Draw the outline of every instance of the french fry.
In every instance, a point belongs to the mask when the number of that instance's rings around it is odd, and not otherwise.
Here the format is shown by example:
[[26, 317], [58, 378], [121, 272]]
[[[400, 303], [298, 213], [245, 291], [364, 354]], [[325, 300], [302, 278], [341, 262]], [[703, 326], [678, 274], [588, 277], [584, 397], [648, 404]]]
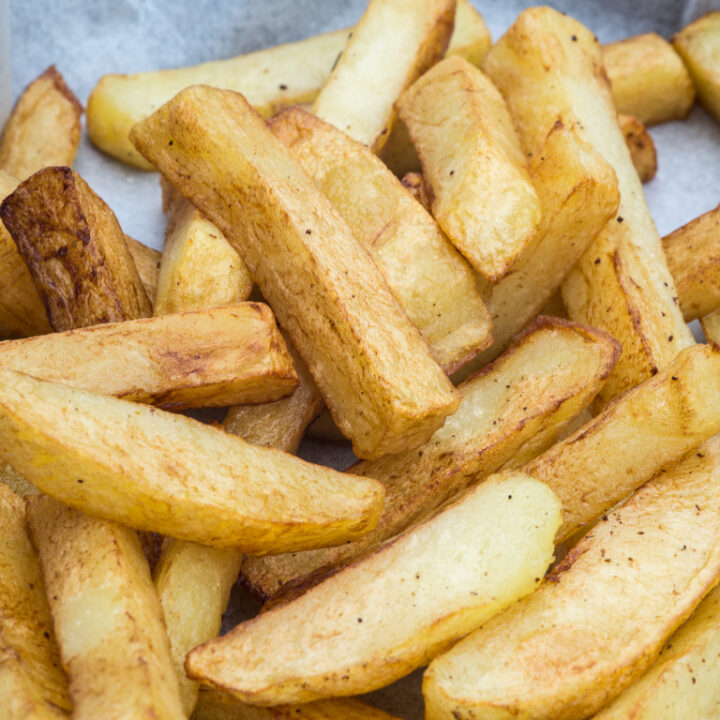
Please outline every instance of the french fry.
[[292, 360], [268, 307], [258, 303], [243, 303], [223, 308], [108, 324], [0, 343], [0, 368], [27, 373], [35, 377], [94, 392], [152, 404], [175, 410], [191, 407], [224, 407], [236, 403], [270, 402], [290, 394], [298, 384]]
[[502, 96], [483, 73], [462, 58], [450, 57], [437, 64], [403, 94], [397, 104], [399, 116], [406, 126], [422, 163], [424, 177], [432, 200], [433, 215], [450, 240], [484, 278], [494, 283], [505, 275], [514, 261], [535, 235], [540, 221], [540, 204], [527, 172], [527, 165]]
[[0, 217], [13, 238], [30, 271], [37, 290], [46, 307], [49, 320], [55, 331], [152, 315], [152, 308], [117, 220], [111, 210], [89, 187], [82, 178], [67, 167], [50, 167], [36, 173], [17, 187], [0, 205]]
[[299, 108], [287, 108], [276, 115], [269, 124], [273, 134], [285, 144], [347, 223], [353, 235], [369, 253], [382, 273], [390, 289], [410, 320], [420, 331], [435, 361], [448, 372], [453, 372], [492, 342], [490, 316], [477, 290], [473, 271], [443, 235], [430, 215], [410, 198], [400, 182], [370, 150], [335, 128]]
[[720, 310], [717, 310], [712, 313], [702, 318], [701, 323], [702, 328], [708, 342], [720, 347]]
[[654, 178], [657, 171], [657, 154], [653, 140], [643, 124], [635, 117], [624, 115], [618, 115], [618, 121], [630, 153], [632, 162], [642, 183], [650, 182]]
[[720, 308], [720, 234], [718, 230], [720, 223], [720, 206], [696, 218], [663, 238], [663, 246], [668, 266], [674, 278], [683, 314], [687, 322], [705, 316]]
[[685, 118], [691, 109], [695, 95], [695, 89], [685, 65], [673, 48], [665, 39], [653, 32], [632, 37], [604, 46], [602, 50], [604, 65], [611, 84], [613, 100], [618, 113], [635, 117], [646, 126]]
[[37, 547], [63, 663], [67, 669], [74, 719], [153, 717], [159, 720], [183, 718], [177, 682], [174, 674], [160, 606], [153, 588], [145, 558], [135, 533], [127, 528], [84, 515], [48, 497], [41, 496], [28, 499], [28, 521], [33, 542]]
[[156, 298], [159, 272], [161, 260], [161, 253], [156, 250], [145, 245], [125, 234], [125, 240], [129, 251], [132, 256], [141, 280], [151, 304], [154, 304]]
[[[234, 630], [191, 651], [186, 662], [187, 673], [206, 684], [229, 691], [243, 701], [259, 705], [305, 702], [331, 696], [347, 696], [381, 687], [419, 667], [458, 638], [536, 587], [553, 556], [553, 536], [560, 522], [557, 500], [545, 485], [514, 472], [487, 480], [441, 513], [315, 587], [293, 601], [237, 626]], [[412, 593], [412, 603], [406, 602], [407, 593]]]
[[431, 212], [431, 202], [424, 183], [424, 178], [420, 172], [407, 172], [402, 178], [402, 185], [406, 188], [413, 198], [423, 206], [427, 212]]
[[464, 399], [454, 416], [421, 448], [370, 462], [362, 462], [352, 466], [352, 472], [379, 479], [387, 488], [385, 505], [376, 529], [358, 541], [326, 551], [318, 550], [259, 559], [246, 557], [241, 571], [245, 585], [262, 597], [285, 596], [314, 582], [332, 569], [346, 564], [371, 551], [384, 541], [431, 515], [439, 506], [512, 460], [523, 463], [550, 446], [565, 424], [591, 402], [612, 368], [618, 352], [616, 344], [604, 334], [562, 321], [539, 319], [531, 329], [494, 363], [460, 386]]
[[240, 439], [186, 417], [2, 370], [0, 374], [0, 454], [16, 471], [42, 491], [71, 506], [97, 516], [143, 530], [148, 530], [208, 545], [257, 554], [305, 549], [355, 539], [375, 527], [385, 492], [378, 481], [351, 476], [305, 462], [281, 452], [249, 445]]
[[67, 679], [62, 669], [39, 563], [27, 534], [25, 502], [8, 487], [0, 484], [0, 525], [2, 529], [2, 541], [0, 545], [0, 693], [3, 699], [3, 717], [9, 720], [48, 720], [52, 718], [65, 718], [72, 707], [68, 696]]
[[6, 123], [0, 139], [0, 169], [21, 180], [48, 166], [72, 166], [80, 141], [82, 106], [66, 84], [62, 76], [54, 66], [50, 66], [24, 90]]
[[473, 6], [469, 0], [457, 0], [453, 30], [446, 55], [459, 55], [474, 65], [479, 66], [492, 45], [491, 36], [482, 16]]
[[627, 503], [611, 512], [583, 538], [537, 591], [489, 622], [432, 663], [424, 675], [423, 689], [428, 720], [478, 718], [553, 718], [557, 720], [577, 720], [588, 717], [644, 673], [657, 656], [668, 636], [685, 620], [720, 578], [720, 439], [714, 438], [671, 470], [645, 485]]
[[561, 119], [570, 114], [582, 138], [596, 149], [616, 171], [620, 196], [619, 214], [606, 225], [563, 283], [563, 299], [571, 318], [604, 330], [623, 343], [623, 354], [599, 396], [606, 402], [667, 366], [681, 349], [694, 342], [678, 307], [673, 281], [665, 263], [661, 243], [644, 199], [642, 188], [617, 121], [617, 115], [602, 67], [602, 51], [593, 34], [578, 22], [545, 6], [524, 11], [488, 54], [482, 66], [504, 95], [526, 153], [538, 153], [557, 117], [558, 108], [563, 108]]
[[243, 98], [235, 93], [200, 86], [187, 89], [132, 130], [131, 139], [141, 152], [153, 161], [168, 179], [225, 233], [226, 237], [245, 260], [261, 290], [310, 371], [342, 432], [351, 439], [357, 456], [371, 458], [417, 446], [425, 441], [458, 406], [459, 396], [430, 355], [429, 350], [396, 303], [375, 264], [355, 240], [345, 222], [285, 148]]
[[9, 464], [0, 462], [0, 483], [7, 486], [18, 495], [23, 496], [40, 493], [35, 487], [16, 472]]

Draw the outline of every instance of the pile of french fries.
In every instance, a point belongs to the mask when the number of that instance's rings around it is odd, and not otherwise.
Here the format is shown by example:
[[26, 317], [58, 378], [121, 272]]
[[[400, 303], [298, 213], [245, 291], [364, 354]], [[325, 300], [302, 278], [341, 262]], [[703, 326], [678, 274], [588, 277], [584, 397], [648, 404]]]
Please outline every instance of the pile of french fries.
[[[359, 698], [424, 666], [423, 693], [427, 720], [720, 718], [720, 462], [720, 207], [660, 239], [641, 190], [655, 174], [658, 159], [646, 126], [685, 118], [696, 97], [720, 119], [720, 12], [704, 16], [667, 41], [652, 33], [602, 47], [588, 28], [547, 6], [525, 10], [494, 45], [481, 16], [466, 0], [371, 0], [356, 27], [198, 67], [101, 78], [87, 103], [87, 127], [94, 145], [128, 164], [160, 172], [167, 229], [162, 254], [125, 235], [112, 210], [72, 167], [81, 134], [82, 107], [53, 66], [23, 91], [0, 139], [0, 334], [0, 476], [0, 716], [10, 718], [393, 720]], [[295, 457], [304, 434], [349, 440], [359, 461], [342, 473]], [[219, 637], [224, 613], [236, 581], [263, 602], [262, 612]], [[222, 424], [181, 411], [227, 408]], [[687, 324], [698, 318], [708, 342], [697, 344]]]

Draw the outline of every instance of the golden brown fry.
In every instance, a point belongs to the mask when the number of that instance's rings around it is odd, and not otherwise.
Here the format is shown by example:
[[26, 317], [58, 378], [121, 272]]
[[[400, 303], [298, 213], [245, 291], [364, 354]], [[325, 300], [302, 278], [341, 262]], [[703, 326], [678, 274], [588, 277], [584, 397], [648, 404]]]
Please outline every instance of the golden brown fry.
[[657, 171], [657, 154], [652, 138], [641, 121], [634, 117], [626, 115], [618, 115], [618, 121], [630, 153], [632, 162], [642, 183], [647, 183], [653, 179]]
[[38, 550], [63, 663], [68, 672], [74, 719], [89, 720], [140, 717], [174, 720], [184, 717], [163, 623], [162, 612], [149, 575], [148, 566], [135, 533], [119, 525], [87, 516], [48, 497], [41, 496], [28, 499], [28, 521], [33, 541]]
[[701, 321], [701, 326], [708, 342], [720, 347], [720, 309], [700, 319]]
[[224, 407], [236, 403], [270, 402], [290, 394], [298, 383], [292, 360], [268, 307], [258, 303], [243, 303], [224, 308], [116, 323], [108, 323], [87, 328], [0, 343], [0, 368], [27, 373], [35, 377], [95, 392], [176, 410], [191, 407]]
[[453, 31], [446, 55], [459, 55], [475, 66], [479, 66], [492, 45], [491, 35], [481, 15], [473, 6], [469, 0], [457, 0], [456, 5]]
[[49, 319], [54, 330], [64, 330], [107, 322], [118, 321], [151, 315], [152, 308], [117, 220], [111, 210], [89, 187], [81, 177], [68, 168], [52, 167], [40, 171], [21, 184], [0, 206], [0, 217], [12, 236], [33, 277], [37, 290], [46, 307]]
[[54, 66], [50, 66], [24, 90], [5, 125], [0, 141], [0, 169], [21, 180], [26, 178], [42, 168], [50, 166], [72, 166], [80, 141], [82, 106], [64, 81], [63, 77]]
[[156, 297], [158, 281], [158, 277], [161, 260], [161, 253], [156, 250], [141, 243], [126, 234], [125, 239], [127, 246], [136, 266], [137, 270], [150, 302], [154, 304]]
[[397, 104], [399, 116], [406, 125], [421, 161], [435, 219], [449, 238], [481, 275], [491, 282], [497, 282], [506, 274], [514, 261], [535, 235], [540, 221], [539, 200], [528, 175], [526, 159], [521, 149], [509, 114], [501, 95], [484, 74], [462, 58], [452, 57], [441, 61], [404, 93]]
[[8, 720], [47, 720], [67, 717], [66, 712], [72, 708], [68, 695], [67, 680], [62, 669], [39, 563], [27, 534], [25, 502], [6, 486], [0, 484], [0, 526], [3, 530], [0, 545], [0, 695], [3, 701], [2, 716]]
[[635, 117], [642, 123], [648, 126], [686, 117], [692, 106], [695, 95], [695, 89], [684, 63], [667, 40], [654, 33], [649, 33], [632, 37], [604, 46], [602, 50], [604, 65], [611, 84], [613, 99], [618, 113]]

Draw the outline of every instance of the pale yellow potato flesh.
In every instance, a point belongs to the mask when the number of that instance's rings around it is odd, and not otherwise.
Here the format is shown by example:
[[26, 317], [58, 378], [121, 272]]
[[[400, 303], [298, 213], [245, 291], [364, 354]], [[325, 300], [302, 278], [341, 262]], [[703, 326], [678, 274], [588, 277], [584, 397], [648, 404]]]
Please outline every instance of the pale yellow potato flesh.
[[50, 66], [23, 91], [5, 125], [0, 138], [0, 169], [21, 180], [26, 178], [42, 168], [50, 166], [72, 166], [80, 142], [82, 106], [66, 84], [62, 76], [54, 66]]
[[499, 281], [536, 234], [541, 216], [540, 203], [527, 171], [527, 163], [502, 96], [482, 72], [462, 58], [454, 56], [441, 61], [426, 73], [403, 94], [397, 104], [399, 116], [407, 128], [421, 161], [425, 180], [432, 202], [433, 215], [450, 240], [483, 277], [493, 283]]
[[618, 113], [635, 117], [646, 126], [685, 118], [691, 109], [695, 96], [695, 88], [685, 65], [670, 43], [655, 32], [631, 37], [602, 47], [604, 65], [611, 84], [613, 100]]
[[667, 368], [617, 399], [584, 426], [522, 467], [524, 472], [546, 482], [562, 501], [564, 523], [558, 534], [558, 542], [565, 539], [623, 499], [658, 472], [670, 466], [686, 453], [720, 431], [720, 350], [707, 345], [697, 345], [682, 351]]
[[714, 718], [720, 711], [720, 588], [716, 587], [704, 599], [689, 618], [669, 639], [655, 662], [645, 674], [596, 715], [593, 720], [684, 720], [688, 718]]
[[453, 29], [456, 0], [370, 0], [362, 17], [358, 23], [313, 105], [313, 113], [341, 130], [357, 141], [365, 144], [374, 152], [380, 152], [388, 139], [395, 121], [395, 103], [403, 91], [445, 54]]
[[657, 170], [657, 152], [652, 138], [641, 121], [632, 116], [624, 115], [618, 115], [618, 121], [630, 153], [632, 162], [642, 183], [650, 182], [655, 177]]
[[602, 62], [602, 49], [592, 33], [575, 20], [547, 7], [526, 9], [487, 55], [482, 67], [505, 97], [526, 153], [538, 153], [557, 118], [572, 115], [581, 137], [598, 151], [616, 172], [621, 199], [618, 213], [600, 233], [563, 283], [563, 298], [571, 318], [606, 331], [622, 343], [624, 352], [600, 395], [606, 402], [666, 367], [680, 350], [694, 342], [682, 317], [672, 279], [664, 258], [661, 242], [643, 195], [642, 187], [617, 121], [617, 116]]
[[670, 470], [648, 483], [622, 506], [607, 514], [553, 571], [547, 581], [532, 594], [486, 624], [432, 663], [424, 675], [423, 689], [428, 720], [443, 720], [523, 718], [530, 720], [580, 720], [591, 715], [644, 673], [656, 658], [666, 639], [690, 614], [720, 578], [720, 438], [713, 438]]
[[95, 392], [176, 410], [192, 407], [225, 407], [231, 404], [270, 402], [291, 394], [297, 385], [297, 375], [283, 339], [267, 306], [259, 303], [243, 303], [225, 307], [95, 326], [0, 343], [0, 368], [26, 373], [35, 377]]
[[273, 134], [240, 94], [197, 85], [184, 91], [133, 129], [131, 136], [134, 143], [184, 195], [223, 231], [228, 239], [245, 260], [259, 288], [313, 376], [340, 429], [351, 439], [357, 456], [369, 459], [420, 445], [456, 410], [460, 397], [432, 357], [417, 329], [413, 327], [392, 295], [376, 265], [352, 235], [348, 226], [282, 143]]
[[0, 543], [0, 695], [3, 701], [3, 717], [7, 720], [36, 720], [67, 717], [67, 713], [72, 707], [68, 694], [67, 679], [62, 669], [38, 558], [33, 550], [26, 528], [26, 509], [24, 500], [5, 485], [0, 485], [0, 525], [2, 532]]
[[287, 108], [274, 117], [270, 124], [271, 131], [286, 145], [347, 223], [354, 236], [369, 253], [381, 271], [390, 289], [410, 320], [420, 331], [434, 359], [448, 373], [464, 364], [492, 342], [490, 316], [477, 289], [473, 271], [442, 233], [431, 216], [409, 196], [402, 184], [369, 149], [330, 125], [299, 108]]
[[382, 542], [430, 516], [442, 504], [509, 462], [522, 463], [540, 453], [552, 444], [566, 423], [590, 403], [613, 367], [619, 348], [610, 338], [593, 330], [562, 321], [541, 319], [499, 359], [460, 386], [463, 401], [455, 415], [423, 446], [415, 450], [352, 466], [352, 472], [378, 479], [387, 489], [385, 505], [376, 529], [358, 541], [329, 550], [319, 550], [261, 558], [246, 557], [241, 571], [245, 584], [261, 597], [282, 596], [315, 582], [328, 572], [370, 552]]
[[28, 523], [33, 542], [37, 548], [63, 664], [67, 671], [74, 718], [78, 720], [118, 720], [131, 717], [179, 720], [184, 717], [160, 607], [150, 576], [147, 562], [135, 532], [119, 525], [82, 514], [46, 496], [28, 498]]
[[361, 536], [374, 527], [382, 506], [384, 491], [380, 483], [307, 463], [280, 451], [257, 447], [192, 419], [146, 406], [32, 378], [4, 369], [0, 374], [0, 454], [19, 474], [56, 499], [95, 515], [137, 528], [213, 546], [258, 554], [287, 551], [344, 542]]
[[384, 686], [422, 665], [447, 646], [536, 587], [553, 557], [553, 538], [560, 521], [558, 501], [548, 487], [515, 471], [489, 479], [439, 514], [313, 588], [295, 600], [242, 623], [226, 635], [191, 651], [185, 664], [189, 675], [204, 683], [233, 693], [241, 700], [258, 705], [304, 702], [331, 696], [348, 696]]

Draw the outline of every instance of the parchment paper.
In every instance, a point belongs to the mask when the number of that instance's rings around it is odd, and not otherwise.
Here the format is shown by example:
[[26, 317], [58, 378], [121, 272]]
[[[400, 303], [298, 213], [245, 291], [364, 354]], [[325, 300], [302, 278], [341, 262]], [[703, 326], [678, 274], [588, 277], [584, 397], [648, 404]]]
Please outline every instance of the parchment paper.
[[[10, 0], [10, 25], [13, 97], [50, 64], [55, 63], [83, 103], [101, 75], [110, 72], [131, 72], [192, 64], [231, 56], [354, 24], [361, 15], [367, 0], [234, 0], [230, 3], [207, 0], [56, 0], [51, 3], [38, 0]], [[697, 106], [687, 121], [659, 126], [650, 130], [658, 150], [659, 170], [655, 179], [645, 187], [646, 197], [661, 236], [720, 203], [720, 125]], [[85, 137], [75, 167], [116, 212], [124, 231], [148, 245], [161, 249], [164, 230], [157, 175], [134, 170], [97, 152]], [[702, 12], [720, 8], [720, 0], [661, 0], [631, 3], [626, 0], [557, 0], [550, 4], [578, 18], [597, 34], [602, 43], [653, 30], [667, 37]], [[372, 703], [408, 720], [422, 718], [421, 674], [420, 670], [404, 680], [368, 696]], [[523, 8], [536, 4], [519, 0], [472, 0], [483, 14], [495, 40], [501, 35]], [[354, 459], [348, 447], [306, 441], [301, 448], [302, 457], [343, 469]], [[234, 593], [226, 619], [225, 630], [258, 609], [239, 589]], [[0, 0], [0, 89], [3, 82], [3, 54], [8, 51], [2, 12], [4, 0]]]

